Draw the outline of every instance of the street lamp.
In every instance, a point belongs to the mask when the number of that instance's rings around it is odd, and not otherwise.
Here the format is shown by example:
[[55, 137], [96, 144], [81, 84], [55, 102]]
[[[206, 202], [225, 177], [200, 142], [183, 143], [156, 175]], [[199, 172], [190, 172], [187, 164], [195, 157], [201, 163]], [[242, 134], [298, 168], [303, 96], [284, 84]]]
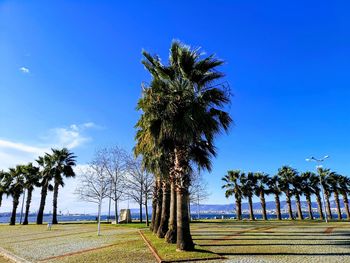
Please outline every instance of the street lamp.
[[[318, 159], [312, 156], [312, 157], [306, 159], [306, 161], [310, 162], [313, 161], [317, 163], [316, 168], [316, 172], [318, 172], [318, 168], [323, 166], [320, 165], [320, 163], [321, 163], [328, 158], [329, 158], [329, 155], [327, 155], [320, 159]], [[322, 182], [322, 178], [320, 174], [319, 173], [319, 178], [320, 182], [322, 195], [323, 201], [324, 210], [325, 220], [327, 224], [328, 222], [328, 220], [326, 210], [325, 198], [323, 185]]]

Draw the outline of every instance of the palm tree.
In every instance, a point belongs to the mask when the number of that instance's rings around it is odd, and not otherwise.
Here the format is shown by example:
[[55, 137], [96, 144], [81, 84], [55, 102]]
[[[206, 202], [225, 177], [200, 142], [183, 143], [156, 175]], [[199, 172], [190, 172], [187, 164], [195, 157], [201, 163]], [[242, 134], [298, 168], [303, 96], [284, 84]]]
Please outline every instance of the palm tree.
[[340, 187], [339, 184], [341, 177], [341, 176], [335, 173], [331, 173], [329, 177], [329, 184], [331, 188], [331, 193], [332, 191], [334, 195], [334, 199], [336, 204], [338, 220], [341, 220], [342, 218], [340, 203], [339, 196]]
[[262, 212], [263, 220], [267, 220], [266, 205], [265, 198], [265, 194], [268, 193], [267, 188], [267, 183], [269, 178], [268, 175], [263, 173], [257, 172], [258, 173], [254, 173], [255, 183], [254, 189], [255, 193], [255, 195], [259, 197], [260, 199], [262, 210]]
[[278, 171], [278, 175], [280, 178], [280, 186], [281, 190], [285, 193], [286, 197], [286, 201], [288, 206], [288, 209], [289, 219], [293, 220], [294, 219], [293, 214], [291, 202], [291, 198], [293, 194], [293, 180], [297, 173], [296, 170], [288, 166], [282, 166]]
[[25, 215], [23, 223], [23, 225], [27, 225], [28, 223], [28, 218], [30, 207], [32, 197], [32, 193], [34, 189], [34, 187], [36, 187], [40, 186], [40, 182], [41, 176], [39, 172], [39, 168], [35, 167], [32, 163], [30, 163], [24, 166], [23, 167], [23, 174], [25, 179], [24, 184], [24, 188], [27, 189], [27, 195], [26, 206]]
[[7, 177], [8, 175], [7, 180], [9, 180], [7, 195], [12, 196], [13, 200], [13, 207], [11, 216], [10, 221], [10, 225], [15, 225], [16, 221], [16, 213], [19, 202], [20, 195], [23, 193], [24, 189], [24, 181], [23, 170], [23, 166], [19, 165], [18, 165], [14, 168], [10, 168]]
[[349, 178], [345, 176], [340, 176], [339, 181], [339, 191], [343, 198], [344, 206], [345, 206], [345, 210], [347, 218], [347, 220], [350, 220], [349, 206], [349, 202], [348, 199], [347, 194], [350, 190], [350, 178]]
[[280, 204], [280, 200], [279, 196], [280, 196], [282, 192], [280, 188], [280, 178], [276, 175], [270, 178], [269, 179], [267, 183], [268, 187], [268, 193], [274, 194], [275, 195], [275, 199], [276, 209], [277, 219], [280, 220], [282, 219], [281, 214]]
[[228, 171], [226, 175], [223, 178], [222, 176], [222, 180], [225, 184], [221, 187], [226, 190], [225, 194], [226, 198], [233, 196], [235, 197], [235, 204], [237, 220], [241, 220], [242, 218], [241, 207], [242, 193], [241, 189], [242, 185], [241, 184], [241, 180], [244, 175], [241, 171], [237, 170], [233, 171]]
[[41, 197], [40, 204], [38, 212], [36, 224], [42, 224], [43, 222], [44, 208], [45, 208], [46, 198], [48, 190], [53, 190], [53, 188], [50, 182], [53, 178], [54, 174], [53, 173], [53, 164], [51, 155], [46, 153], [43, 157], [39, 157], [37, 161], [40, 167], [41, 180], [40, 184], [41, 188]]
[[242, 186], [241, 188], [242, 194], [245, 198], [248, 198], [249, 212], [250, 216], [250, 220], [254, 221], [255, 219], [254, 213], [253, 210], [253, 203], [252, 199], [254, 194], [255, 180], [254, 173], [250, 172], [248, 172], [246, 176], [242, 176], [241, 180]]
[[5, 172], [2, 170], [0, 170], [0, 208], [2, 204], [2, 200], [3, 194], [6, 194], [8, 187], [8, 183], [7, 176], [6, 172]]
[[320, 167], [317, 168], [317, 169], [323, 189], [324, 189], [324, 193], [326, 205], [326, 209], [327, 217], [328, 219], [332, 219], [332, 215], [331, 211], [330, 202], [331, 191], [330, 178], [332, 174], [333, 173], [329, 170], [331, 169], [327, 169]]
[[58, 224], [57, 217], [57, 206], [59, 186], [64, 187], [64, 181], [63, 177], [75, 177], [75, 174], [73, 168], [76, 164], [76, 156], [66, 148], [60, 150], [56, 149], [52, 149], [52, 154], [51, 156], [53, 164], [52, 168], [53, 170], [54, 179], [53, 198], [53, 213], [52, 224]]
[[318, 208], [318, 212], [321, 220], [324, 220], [324, 214], [322, 206], [321, 195], [320, 181], [320, 177], [314, 173], [310, 173], [310, 178], [309, 182], [311, 189], [312, 187], [313, 194], [315, 194]]
[[315, 175], [316, 176], [314, 173], [310, 172], [305, 172], [300, 175], [301, 182], [300, 183], [301, 193], [305, 195], [306, 200], [308, 207], [309, 219], [314, 219], [312, 209], [311, 195], [315, 193], [313, 186], [312, 179]]
[[299, 220], [303, 220], [303, 216], [301, 208], [301, 204], [300, 197], [303, 193], [302, 190], [302, 178], [298, 175], [297, 171], [292, 179], [293, 188], [293, 192], [295, 196], [296, 201], [296, 205], [298, 217]]
[[[139, 108], [143, 110], [143, 115], [148, 115], [147, 119], [153, 140], [160, 141], [168, 139], [174, 143], [174, 168], [176, 176], [177, 204], [177, 250], [193, 250], [194, 244], [190, 233], [188, 211], [188, 191], [190, 180], [189, 168], [192, 161], [201, 168], [207, 169], [210, 165], [210, 157], [215, 155], [215, 148], [213, 144], [214, 137], [221, 129], [227, 130], [231, 121], [230, 115], [221, 109], [229, 100], [229, 94], [224, 90], [225, 86], [215, 84], [216, 81], [224, 76], [215, 69], [224, 63], [211, 56], [202, 59], [202, 53], [178, 42], [173, 42], [170, 53], [170, 66], [163, 66], [158, 57], [149, 55], [147, 52], [143, 52], [145, 59], [143, 63], [152, 75], [153, 79], [148, 92], [155, 107], [142, 107], [145, 96], [140, 99]], [[194, 145], [201, 145], [197, 154], [200, 158], [191, 160], [190, 152]], [[197, 160], [205, 160], [206, 166], [202, 166]], [[143, 92], [147, 95], [147, 91]]]

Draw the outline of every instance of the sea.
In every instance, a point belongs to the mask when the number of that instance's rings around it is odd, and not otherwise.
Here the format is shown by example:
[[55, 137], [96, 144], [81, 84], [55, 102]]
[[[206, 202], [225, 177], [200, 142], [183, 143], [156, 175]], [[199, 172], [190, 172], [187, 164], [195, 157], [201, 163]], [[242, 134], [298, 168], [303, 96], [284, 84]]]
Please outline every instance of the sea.
[[[93, 222], [98, 220], [96, 215], [89, 215], [77, 214], [75, 215], [58, 215], [58, 222], [70, 222], [89, 221]], [[234, 219], [236, 214], [224, 213], [226, 214], [218, 213], [208, 213], [206, 214], [200, 214], [198, 219], [198, 214], [191, 214], [192, 220], [213, 219]], [[8, 223], [10, 220], [10, 214], [0, 214], [0, 223]], [[101, 215], [101, 221], [113, 221], [115, 217], [108, 217], [108, 215]], [[52, 215], [46, 214], [48, 215], [44, 215], [43, 222], [52, 222]], [[139, 221], [139, 214], [133, 212], [131, 215], [133, 221]], [[30, 223], [36, 222], [36, 215], [30, 215], [28, 219]], [[277, 219], [276, 215], [268, 215], [268, 219]], [[243, 214], [242, 217], [244, 219], [249, 219], [249, 214]], [[262, 214], [256, 214], [255, 217], [257, 219], [262, 219]], [[282, 219], [288, 219], [288, 214], [282, 214]], [[20, 215], [17, 215], [17, 223], [20, 223]], [[319, 214], [315, 213], [314, 214], [315, 219], [319, 218]], [[143, 220], [146, 220], [146, 216], [143, 214]], [[337, 215], [333, 215], [334, 219], [337, 219]], [[308, 214], [304, 214], [304, 217], [307, 218]], [[343, 218], [347, 217], [344, 213]], [[149, 219], [151, 219], [151, 215], [149, 215]]]

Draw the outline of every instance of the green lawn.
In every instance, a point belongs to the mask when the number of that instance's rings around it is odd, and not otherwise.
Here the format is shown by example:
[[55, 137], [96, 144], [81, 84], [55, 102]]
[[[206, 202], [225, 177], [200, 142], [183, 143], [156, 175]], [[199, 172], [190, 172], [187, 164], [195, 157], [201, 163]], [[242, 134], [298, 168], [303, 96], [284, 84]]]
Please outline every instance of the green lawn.
[[47, 226], [30, 225], [26, 226], [16, 226], [0, 225], [0, 246], [12, 253], [18, 256], [33, 262], [129, 262], [154, 262], [154, 258], [140, 236], [135, 225], [128, 227], [109, 225], [102, 225], [102, 229], [101, 236], [96, 236], [97, 224], [60, 224], [53, 226], [51, 231], [47, 231]]
[[322, 222], [298, 221], [286, 221], [280, 222], [276, 221], [262, 222], [264, 221], [250, 222], [234, 222], [227, 221], [193, 224], [192, 229], [192, 234], [195, 242], [203, 248], [223, 256], [235, 262], [267, 262], [342, 262], [350, 262], [350, 223], [346, 222], [332, 222], [328, 224]]
[[[159, 239], [146, 229], [144, 224], [102, 225], [102, 235], [97, 237], [95, 224], [60, 224], [54, 226], [50, 232], [45, 225], [39, 226], [35, 225], [17, 226], [0, 225], [0, 246], [12, 253], [33, 262], [125, 262], [129, 263], [138, 262], [155, 262], [155, 259], [138, 232], [140, 228], [157, 251], [161, 258], [165, 260], [175, 259], [208, 258], [219, 255], [227, 258], [227, 262], [293, 262], [297, 263], [306, 262], [350, 262], [350, 222], [333, 222], [329, 223], [305, 221], [285, 221], [281, 222], [275, 221], [238, 222], [230, 220], [212, 220], [192, 223], [191, 230], [198, 251], [192, 252], [175, 252], [175, 245], [170, 245]], [[10, 262], [4, 258], [0, 257], [0, 262]], [[209, 262], [218, 262], [223, 260], [217, 260]]]

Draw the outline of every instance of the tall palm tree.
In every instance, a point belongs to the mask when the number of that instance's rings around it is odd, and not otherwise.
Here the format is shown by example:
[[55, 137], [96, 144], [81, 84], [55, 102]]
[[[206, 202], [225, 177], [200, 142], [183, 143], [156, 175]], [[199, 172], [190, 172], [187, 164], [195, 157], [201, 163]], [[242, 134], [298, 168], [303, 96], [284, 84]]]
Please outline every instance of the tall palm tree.
[[52, 154], [51, 156], [53, 164], [52, 168], [53, 170], [54, 179], [53, 198], [53, 213], [52, 224], [58, 224], [57, 217], [57, 206], [59, 186], [64, 187], [64, 177], [68, 178], [69, 177], [75, 177], [75, 174], [73, 168], [76, 164], [76, 156], [66, 148], [59, 149], [52, 149]]
[[2, 204], [2, 199], [4, 194], [6, 194], [8, 187], [7, 173], [2, 170], [0, 170], [0, 208]]
[[320, 181], [320, 177], [314, 173], [310, 173], [310, 177], [309, 184], [313, 191], [313, 193], [316, 197], [317, 204], [318, 208], [318, 212], [321, 220], [324, 220], [324, 214], [322, 204], [321, 194]]
[[276, 175], [270, 178], [269, 179], [267, 183], [268, 187], [268, 193], [270, 194], [274, 194], [275, 198], [276, 209], [277, 219], [280, 220], [282, 219], [281, 214], [280, 204], [280, 200], [279, 196], [283, 193], [282, 192], [280, 188], [280, 178]]
[[13, 200], [13, 205], [12, 212], [10, 220], [10, 225], [15, 225], [16, 221], [16, 213], [19, 202], [20, 195], [23, 193], [24, 189], [24, 181], [23, 170], [23, 166], [19, 165], [18, 165], [14, 168], [10, 168], [7, 177], [8, 175], [7, 180], [9, 180], [7, 195], [12, 196]]
[[312, 208], [311, 195], [315, 193], [314, 188], [311, 186], [313, 185], [312, 181], [311, 181], [314, 176], [316, 176], [314, 173], [310, 172], [305, 172], [300, 175], [300, 181], [301, 179], [300, 185], [301, 193], [305, 196], [308, 207], [309, 219], [314, 219], [313, 214]]
[[43, 222], [43, 218], [46, 200], [48, 190], [53, 190], [53, 188], [50, 182], [53, 178], [54, 177], [52, 156], [50, 154], [46, 153], [45, 154], [42, 158], [41, 155], [36, 161], [40, 167], [41, 180], [40, 184], [41, 188], [41, 195], [40, 204], [37, 217], [36, 223], [38, 224], [42, 224]]
[[242, 187], [241, 186], [242, 195], [246, 198], [248, 198], [248, 202], [249, 210], [250, 220], [254, 221], [255, 219], [253, 208], [253, 203], [252, 199], [254, 194], [254, 188], [256, 183], [255, 180], [254, 173], [252, 172], [248, 172], [244, 177], [243, 175], [241, 179]]
[[242, 219], [241, 200], [242, 202], [241, 180], [244, 175], [241, 171], [237, 170], [234, 171], [228, 171], [226, 175], [222, 178], [223, 183], [224, 181], [224, 185], [221, 187], [226, 190], [225, 194], [226, 198], [233, 196], [235, 197], [235, 204], [237, 221]]
[[255, 181], [254, 192], [255, 190], [255, 195], [259, 197], [260, 199], [262, 210], [262, 212], [263, 220], [267, 220], [266, 205], [265, 198], [265, 194], [268, 193], [267, 188], [267, 183], [269, 179], [268, 175], [263, 173], [257, 172], [258, 173], [254, 173]]
[[294, 189], [293, 188], [293, 180], [297, 173], [296, 170], [288, 166], [282, 166], [278, 171], [278, 175], [280, 178], [280, 186], [281, 190], [285, 193], [286, 197], [286, 201], [288, 206], [288, 209], [289, 219], [293, 220], [294, 219], [293, 214], [291, 202], [291, 198], [293, 194]]
[[[139, 109], [143, 110], [143, 115], [150, 115], [154, 118], [147, 118], [153, 140], [170, 139], [174, 144], [174, 168], [176, 176], [177, 204], [177, 250], [194, 250], [194, 244], [190, 233], [188, 211], [188, 191], [190, 180], [189, 167], [191, 161], [198, 164], [199, 167], [207, 169], [210, 164], [210, 157], [215, 156], [215, 148], [213, 142], [215, 135], [221, 130], [227, 130], [231, 121], [229, 114], [222, 110], [223, 106], [229, 102], [229, 95], [225, 90], [225, 86], [216, 83], [224, 75], [215, 69], [224, 63], [212, 56], [204, 58], [198, 49], [194, 50], [187, 46], [175, 41], [172, 45], [170, 53], [169, 66], [163, 66], [158, 57], [143, 52], [145, 59], [143, 63], [149, 71], [153, 77], [152, 83], [148, 89], [153, 96], [151, 101], [157, 106], [152, 109], [147, 107], [143, 108], [139, 102]], [[203, 167], [198, 163], [198, 159], [191, 160], [190, 152], [192, 147], [201, 143], [200, 152], [201, 160], [205, 159], [207, 165]]]
[[350, 220], [349, 203], [347, 195], [350, 191], [350, 178], [349, 178], [345, 176], [340, 176], [339, 181], [339, 191], [342, 196], [345, 208], [345, 209], [347, 220]]
[[303, 191], [302, 184], [302, 178], [296, 173], [292, 179], [293, 189], [293, 193], [295, 197], [296, 203], [297, 212], [298, 216], [298, 219], [303, 220], [303, 216], [301, 207], [301, 203], [300, 196], [303, 194], [302, 189]]
[[342, 215], [341, 210], [339, 196], [340, 187], [339, 184], [341, 177], [341, 176], [337, 174], [334, 172], [335, 173], [331, 173], [329, 179], [329, 184], [331, 188], [331, 193], [332, 191], [334, 195], [334, 199], [336, 204], [338, 220], [340, 220], [342, 219]]
[[330, 170], [331, 169], [327, 169], [320, 167], [318, 167], [317, 170], [318, 174], [321, 179], [320, 179], [324, 192], [325, 199], [326, 205], [326, 212], [328, 220], [333, 218], [331, 211], [330, 202], [331, 191], [333, 189], [331, 188], [330, 181], [332, 173]]
[[23, 174], [25, 179], [24, 183], [24, 187], [27, 191], [27, 195], [26, 206], [25, 215], [23, 223], [23, 225], [27, 225], [28, 223], [28, 219], [31, 201], [32, 199], [32, 193], [34, 189], [34, 187], [36, 187], [40, 186], [40, 182], [41, 176], [39, 172], [39, 168], [32, 165], [34, 164], [30, 163], [24, 166], [23, 167]]

